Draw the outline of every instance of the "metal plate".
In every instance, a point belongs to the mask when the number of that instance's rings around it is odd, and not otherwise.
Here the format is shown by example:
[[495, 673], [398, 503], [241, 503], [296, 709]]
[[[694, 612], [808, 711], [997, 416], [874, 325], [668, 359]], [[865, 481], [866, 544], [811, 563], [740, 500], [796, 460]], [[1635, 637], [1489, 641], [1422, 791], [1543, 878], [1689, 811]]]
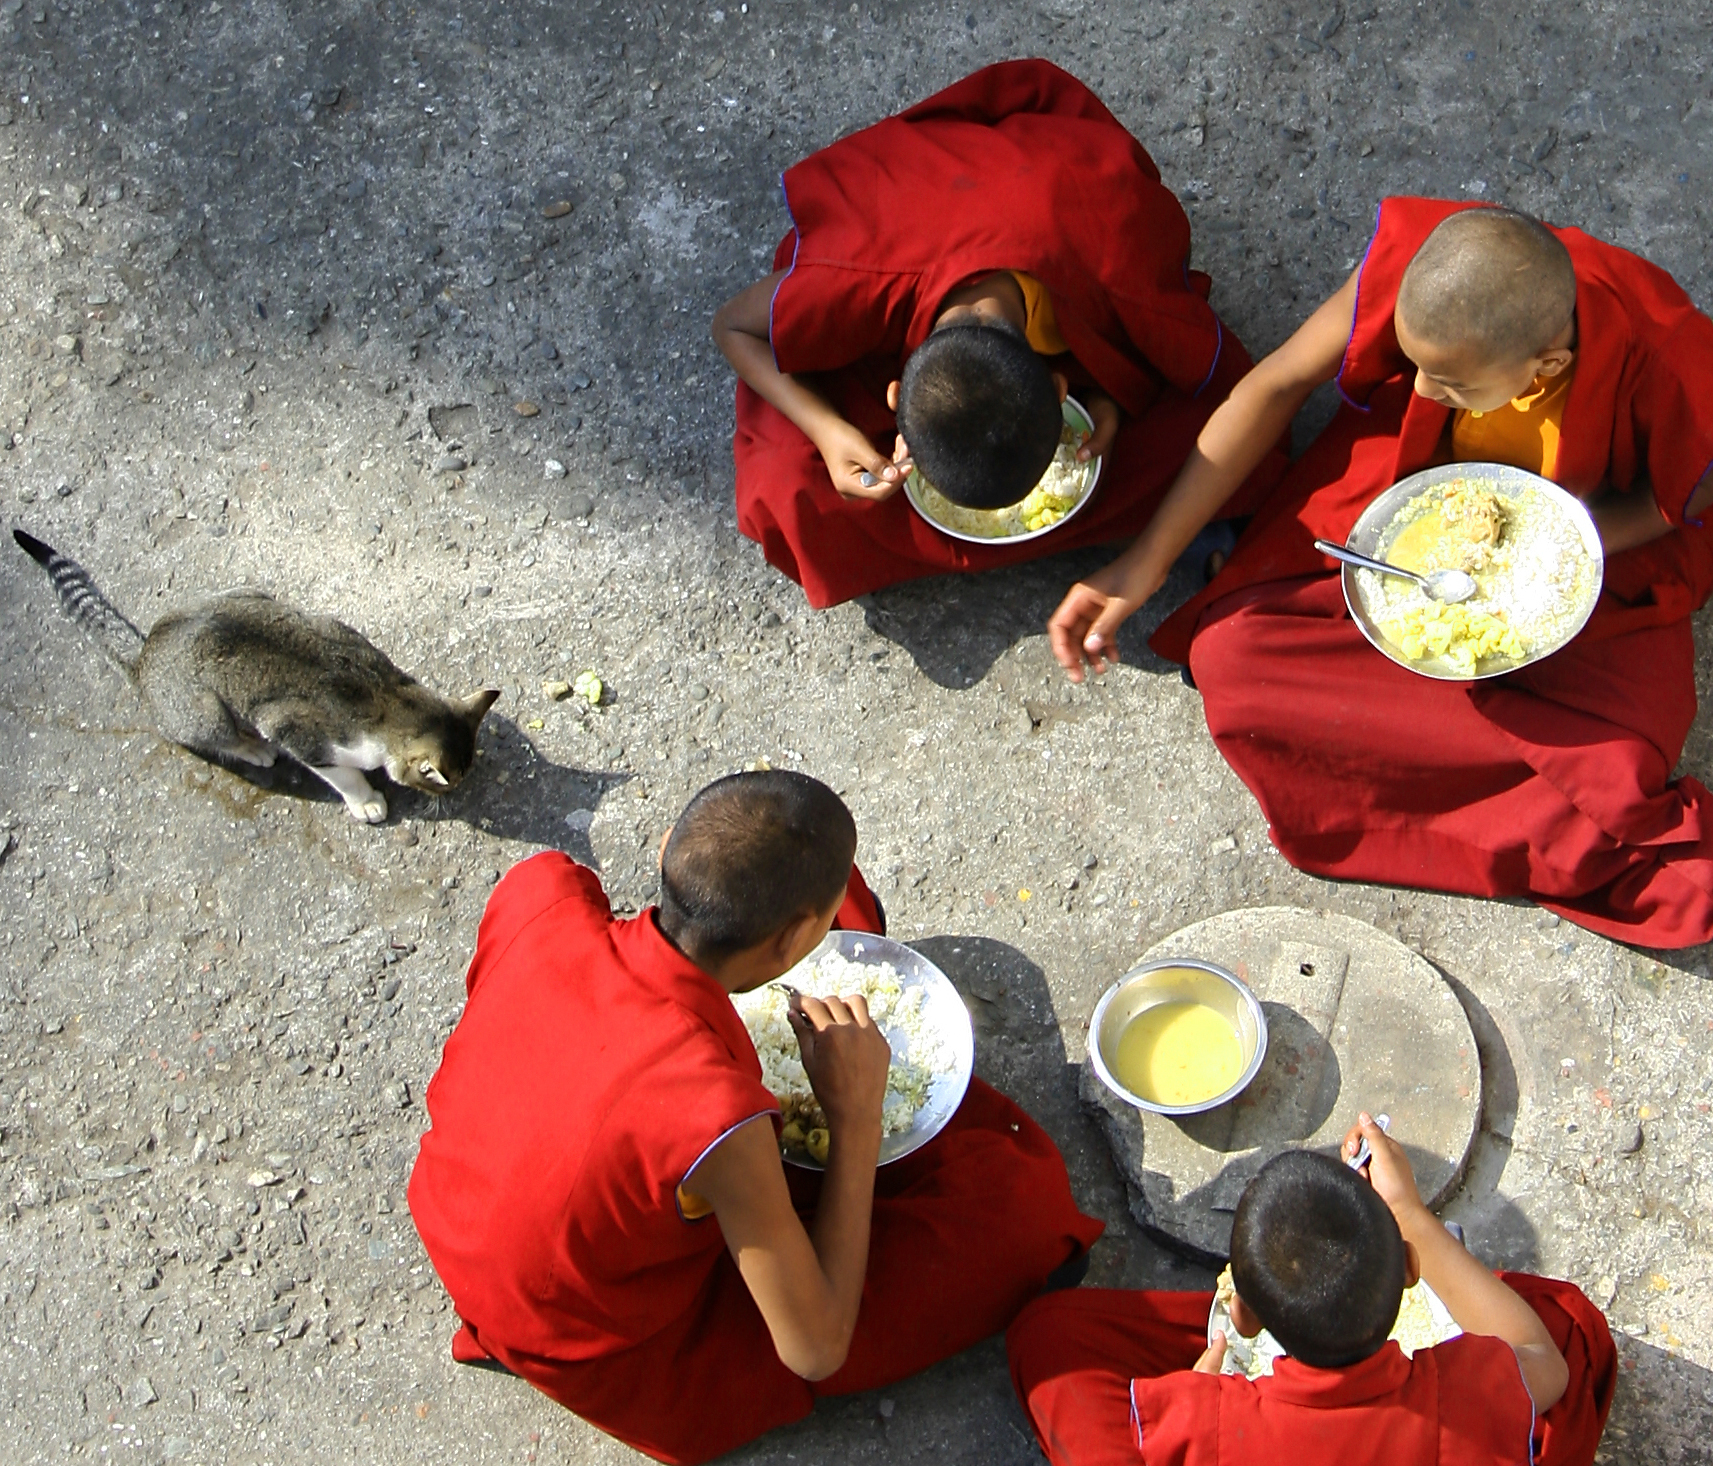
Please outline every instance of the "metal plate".
[[[967, 543], [983, 545], [1011, 545], [1039, 538], [1052, 533], [1075, 518], [1092, 499], [1100, 478], [1103, 459], [1098, 456], [1085, 465], [1086, 478], [1085, 486], [1076, 504], [1057, 522], [1039, 529], [1014, 535], [986, 536], [967, 533], [941, 523], [926, 510], [920, 497], [921, 486], [924, 482], [920, 473], [913, 470], [906, 480], [904, 491], [907, 500], [914, 511], [938, 532]], [[1068, 396], [1060, 403], [1064, 422], [1080, 433], [1093, 433], [1094, 425], [1086, 409], [1075, 398]]]
[[[932, 1080], [926, 1105], [917, 1113], [912, 1129], [883, 1138], [878, 1162], [883, 1165], [915, 1152], [943, 1129], [961, 1103], [973, 1073], [974, 1045], [972, 1021], [963, 1000], [941, 969], [912, 949], [892, 939], [861, 931], [835, 930], [804, 960], [779, 980], [785, 984], [812, 966], [823, 955], [832, 951], [851, 961], [867, 965], [892, 964], [906, 990], [917, 987], [928, 989], [922, 1012], [953, 1056], [952, 1068]], [[883, 1029], [896, 1058], [908, 1058], [908, 1036], [901, 1030]], [[812, 1171], [825, 1168], [805, 1155], [785, 1152], [786, 1162]], [[732, 1000], [742, 1017], [763, 990], [735, 995]]]
[[1524, 659], [1490, 658], [1473, 677], [1437, 660], [1413, 662], [1372, 621], [1358, 589], [1357, 575], [1373, 574], [1345, 564], [1341, 577], [1343, 594], [1351, 616], [1370, 643], [1390, 659], [1410, 671], [1437, 680], [1466, 682], [1504, 675], [1534, 664], [1562, 648], [1582, 630], [1598, 602], [1603, 576], [1604, 553], [1595, 524], [1582, 502], [1546, 478], [1506, 465], [1472, 462], [1445, 465], [1409, 476], [1382, 493], [1361, 513], [1346, 542], [1346, 547], [1371, 558], [1385, 559], [1394, 520], [1411, 498], [1444, 484], [1479, 477], [1503, 497], [1518, 498], [1526, 488], [1536, 489], [1559, 511], [1576, 533], [1594, 568], [1588, 589], [1557, 642], [1536, 648]]

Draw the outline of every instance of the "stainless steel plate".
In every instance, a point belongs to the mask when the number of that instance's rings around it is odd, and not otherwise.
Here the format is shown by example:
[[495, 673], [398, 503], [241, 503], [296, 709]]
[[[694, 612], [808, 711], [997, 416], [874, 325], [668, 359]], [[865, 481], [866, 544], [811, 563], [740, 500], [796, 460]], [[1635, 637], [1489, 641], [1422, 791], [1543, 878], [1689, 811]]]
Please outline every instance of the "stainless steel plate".
[[1479, 478], [1501, 496], [1516, 499], [1529, 487], [1538, 491], [1571, 527], [1594, 568], [1585, 593], [1566, 621], [1562, 635], [1549, 645], [1536, 646], [1525, 658], [1488, 658], [1473, 677], [1440, 660], [1413, 661], [1374, 624], [1360, 593], [1357, 576], [1374, 574], [1346, 564], [1341, 571], [1342, 590], [1349, 612], [1369, 642], [1390, 659], [1414, 673], [1435, 679], [1467, 682], [1507, 674], [1536, 663], [1562, 648], [1582, 630], [1597, 604], [1602, 582], [1604, 553], [1595, 524], [1582, 502], [1546, 478], [1506, 465], [1472, 462], [1445, 465], [1409, 476], [1382, 493], [1361, 513], [1346, 542], [1346, 547], [1371, 558], [1385, 559], [1395, 530], [1394, 523], [1407, 503], [1429, 489], [1465, 479]]
[[[943, 524], [927, 510], [921, 497], [922, 475], [914, 469], [905, 481], [904, 493], [912, 509], [926, 522], [941, 533], [964, 542], [983, 545], [1016, 544], [1051, 534], [1075, 518], [1092, 499], [1101, 474], [1103, 458], [1095, 457], [1085, 467], [1085, 481], [1079, 500], [1057, 522], [1037, 530], [1011, 535], [988, 536], [969, 533]], [[1092, 419], [1083, 405], [1074, 398], [1067, 396], [1060, 405], [1064, 421], [1079, 433], [1092, 433], [1094, 429]]]
[[[918, 1112], [911, 1129], [883, 1138], [878, 1162], [883, 1165], [918, 1150], [943, 1129], [962, 1101], [973, 1073], [973, 1026], [964, 1001], [940, 969], [914, 950], [892, 939], [863, 931], [834, 930], [806, 959], [779, 981], [788, 983], [828, 951], [835, 951], [848, 960], [865, 965], [892, 964], [904, 988], [925, 987], [924, 1016], [954, 1058], [949, 1070], [932, 1079], [926, 1105]], [[884, 1029], [896, 1058], [908, 1058], [908, 1036], [901, 1030]], [[807, 1169], [822, 1170], [822, 1165], [805, 1155], [786, 1151], [785, 1162]], [[733, 996], [733, 1002], [742, 1017], [763, 990]]]

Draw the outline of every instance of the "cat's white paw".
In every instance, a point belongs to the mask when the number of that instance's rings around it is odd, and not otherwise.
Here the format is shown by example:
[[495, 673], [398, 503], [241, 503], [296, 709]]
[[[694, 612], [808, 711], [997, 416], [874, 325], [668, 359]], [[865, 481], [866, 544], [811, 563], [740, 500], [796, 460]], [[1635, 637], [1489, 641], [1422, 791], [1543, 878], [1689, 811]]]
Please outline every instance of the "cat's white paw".
[[264, 743], [258, 741], [235, 746], [230, 751], [232, 756], [249, 765], [264, 768], [272, 768], [276, 761], [275, 751]]
[[366, 795], [347, 800], [347, 808], [352, 817], [360, 821], [372, 824], [378, 824], [384, 822], [387, 816], [387, 805], [384, 797], [380, 792], [370, 789]]

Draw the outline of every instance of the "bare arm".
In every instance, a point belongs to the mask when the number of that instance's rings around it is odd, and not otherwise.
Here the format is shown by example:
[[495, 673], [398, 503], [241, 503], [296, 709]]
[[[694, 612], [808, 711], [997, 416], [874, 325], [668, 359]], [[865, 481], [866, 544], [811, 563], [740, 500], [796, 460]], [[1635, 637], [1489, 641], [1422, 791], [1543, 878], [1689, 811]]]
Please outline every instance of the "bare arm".
[[1393, 1212], [1405, 1241], [1415, 1246], [1423, 1278], [1439, 1296], [1454, 1320], [1467, 1332], [1500, 1338], [1514, 1349], [1525, 1386], [1539, 1413], [1550, 1409], [1563, 1396], [1568, 1384], [1568, 1367], [1539, 1316], [1527, 1303], [1476, 1260], [1423, 1204], [1404, 1150], [1365, 1115], [1344, 1141], [1344, 1155], [1353, 1155], [1361, 1138], [1367, 1138], [1374, 1152], [1367, 1171], [1374, 1187]]
[[723, 1139], [684, 1180], [711, 1203], [728, 1247], [766, 1323], [782, 1363], [803, 1378], [818, 1381], [843, 1365], [857, 1321], [867, 1267], [874, 1181], [881, 1137], [881, 1110], [890, 1055], [885, 1038], [869, 1019], [862, 999], [819, 1001], [802, 998], [806, 1019], [793, 1019], [816, 1092], [828, 1117], [831, 1145], [812, 1232], [805, 1230], [791, 1203], [771, 1124], [750, 1122]]
[[1097, 673], [1105, 670], [1119, 626], [1157, 590], [1176, 559], [1263, 459], [1314, 389], [1337, 374], [1354, 318], [1358, 274], [1354, 271], [1337, 292], [1320, 306], [1289, 339], [1245, 376], [1207, 421], [1191, 453], [1146, 530], [1119, 559], [1071, 589], [1048, 624], [1055, 655], [1075, 682], [1082, 679], [1085, 658]]
[[[740, 291], [716, 311], [712, 329], [716, 343], [745, 383], [799, 428], [823, 455], [836, 490], [847, 497], [881, 499], [896, 491], [908, 470], [907, 464], [888, 459], [853, 425], [843, 418], [820, 394], [793, 375], [781, 372], [775, 363], [770, 334], [771, 307], [775, 290], [787, 272], [779, 270]], [[861, 480], [865, 473], [876, 481], [865, 486]]]
[[[1594, 519], [1606, 556], [1658, 540], [1677, 528], [1660, 510], [1651, 482], [1643, 479], [1625, 492], [1609, 491], [1588, 502], [1587, 506]], [[1691, 495], [1684, 510], [1686, 519], [1701, 519], [1713, 501], [1713, 471], [1708, 471]]]

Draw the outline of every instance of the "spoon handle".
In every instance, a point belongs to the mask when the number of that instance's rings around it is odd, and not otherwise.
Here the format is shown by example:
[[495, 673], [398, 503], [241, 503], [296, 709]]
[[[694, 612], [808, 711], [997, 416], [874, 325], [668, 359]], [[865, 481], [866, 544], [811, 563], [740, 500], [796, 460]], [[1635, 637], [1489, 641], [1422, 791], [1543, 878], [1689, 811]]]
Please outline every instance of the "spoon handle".
[[1413, 572], [1365, 556], [1323, 539], [1316, 539], [1313, 544], [1317, 550], [1341, 562], [1410, 580], [1425, 585], [1424, 578]]

